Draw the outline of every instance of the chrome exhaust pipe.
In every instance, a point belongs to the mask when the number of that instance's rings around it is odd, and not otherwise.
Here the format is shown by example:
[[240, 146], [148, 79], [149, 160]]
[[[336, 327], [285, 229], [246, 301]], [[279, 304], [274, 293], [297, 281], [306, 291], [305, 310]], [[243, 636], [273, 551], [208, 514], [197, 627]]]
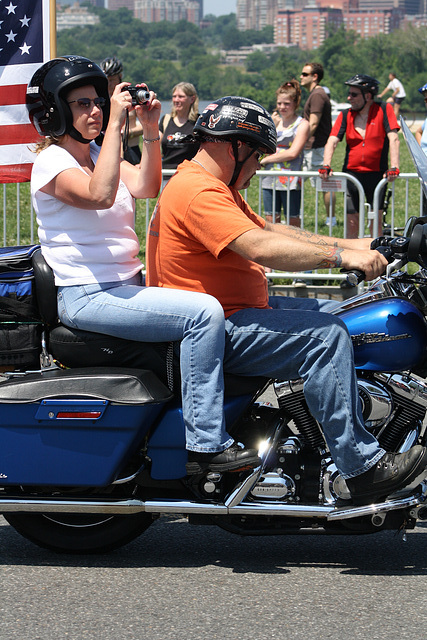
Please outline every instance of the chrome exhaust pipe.
[[32, 500], [18, 499], [0, 499], [0, 513], [16, 512], [21, 513], [59, 513], [129, 515], [144, 512], [149, 513], [222, 515], [283, 516], [301, 518], [327, 519], [329, 521], [337, 521], [356, 517], [367, 516], [394, 510], [420, 506], [425, 500], [427, 492], [427, 485], [424, 482], [422, 494], [411, 495], [407, 497], [369, 505], [335, 508], [331, 505], [306, 505], [288, 504], [270, 501], [266, 502], [259, 501], [247, 502], [243, 501], [239, 504], [234, 506], [226, 506], [225, 504], [203, 503], [182, 500], [153, 500], [143, 501], [136, 499], [112, 501], [45, 500], [39, 499]]
[[109, 501], [49, 500], [37, 499], [31, 500], [10, 498], [12, 499], [0, 499], [0, 513], [16, 512], [27, 513], [57, 513], [130, 515], [143, 512], [154, 513], [189, 514], [194, 513], [210, 515], [228, 515], [228, 510], [225, 505], [217, 504], [205, 504], [181, 500], [167, 501], [143, 501], [136, 499]]
[[207, 504], [188, 501], [174, 500], [149, 500], [145, 502], [135, 499], [116, 501], [88, 501], [66, 500], [32, 500], [0, 499], [0, 513], [13, 512], [40, 513], [98, 513], [122, 515], [129, 515], [142, 512], [153, 513], [223, 515], [257, 515], [261, 516], [274, 515], [301, 517], [327, 517], [334, 508], [327, 506], [315, 506], [305, 507], [301, 505], [281, 504], [269, 502], [243, 503], [239, 505], [228, 507], [223, 504]]
[[144, 502], [138, 500], [112, 501], [88, 501], [68, 500], [18, 499], [13, 498], [9, 499], [0, 499], [0, 513], [14, 512], [23, 513], [68, 513], [83, 514], [99, 513], [123, 515], [138, 513], [145, 510], [145, 506]]
[[112, 501], [43, 500], [39, 499], [32, 500], [6, 499], [0, 499], [0, 513], [14, 512], [31, 513], [56, 513], [95, 514], [99, 513], [121, 515], [129, 515], [142, 512], [152, 513], [222, 515], [252, 515], [265, 516], [269, 515], [303, 517], [319, 517], [326, 518], [334, 509], [330, 506], [308, 506], [267, 502], [243, 502], [238, 505], [229, 507], [224, 504], [210, 504], [181, 500], [154, 500], [143, 501], [135, 499]]

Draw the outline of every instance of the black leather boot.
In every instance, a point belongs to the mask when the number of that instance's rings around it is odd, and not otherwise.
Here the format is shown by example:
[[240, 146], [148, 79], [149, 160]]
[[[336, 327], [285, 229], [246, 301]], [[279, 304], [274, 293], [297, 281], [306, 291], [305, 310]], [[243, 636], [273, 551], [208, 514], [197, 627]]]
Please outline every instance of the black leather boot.
[[201, 453], [192, 451], [188, 451], [188, 462], [186, 465], [187, 474], [191, 475], [207, 471], [218, 472], [237, 472], [253, 468], [260, 465], [261, 461], [257, 454], [257, 451], [253, 449], [243, 449], [236, 442], [222, 452], [206, 453]]
[[427, 467], [427, 448], [416, 445], [406, 452], [398, 454], [392, 453], [387, 453], [368, 471], [355, 477], [345, 480], [355, 505], [368, 504], [381, 501], [396, 490], [404, 487], [412, 482]]

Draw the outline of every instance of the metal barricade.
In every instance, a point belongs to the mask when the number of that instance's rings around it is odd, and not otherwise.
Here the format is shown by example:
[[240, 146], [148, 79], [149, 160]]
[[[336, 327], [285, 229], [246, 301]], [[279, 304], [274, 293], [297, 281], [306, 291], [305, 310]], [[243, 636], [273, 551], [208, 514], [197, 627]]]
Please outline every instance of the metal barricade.
[[31, 244], [37, 241], [36, 222], [30, 196], [30, 183], [17, 183], [15, 184], [3, 184], [3, 237], [2, 242], [3, 246], [11, 246], [23, 244]]
[[[333, 236], [333, 197], [329, 198], [329, 211], [323, 201], [323, 194], [329, 193], [334, 194], [343, 193], [343, 201], [339, 208], [335, 202], [336, 213], [342, 213], [343, 231], [342, 237], [346, 237], [348, 232], [347, 225], [347, 201], [346, 197], [347, 181], [353, 182], [358, 192], [360, 201], [365, 203], [365, 196], [363, 188], [359, 181], [352, 176], [341, 172], [334, 172], [333, 176], [327, 179], [320, 178], [317, 171], [294, 171], [276, 170], [272, 171], [260, 170], [256, 174], [259, 180], [258, 187], [258, 208], [252, 207], [259, 215], [265, 217], [262, 206], [262, 179], [267, 176], [284, 177], [296, 176], [301, 178], [301, 196], [300, 219], [301, 228], [323, 235]], [[270, 281], [287, 279], [293, 280], [309, 280], [315, 282], [333, 280], [341, 281], [346, 279], [346, 275], [330, 269], [306, 273], [286, 271], [273, 271], [266, 274]], [[360, 212], [359, 221], [359, 238], [364, 236], [367, 212], [365, 208]], [[287, 196], [287, 216], [284, 222], [288, 224], [290, 220], [289, 209], [290, 190], [288, 181]], [[314, 195], [314, 209], [308, 221], [308, 202], [313, 203]], [[273, 212], [276, 194], [276, 188], [274, 183], [273, 190]], [[329, 225], [322, 222], [327, 215], [329, 219]], [[248, 199], [248, 190], [245, 190], [245, 199]]]
[[[423, 214], [423, 195], [422, 186], [417, 173], [401, 173], [394, 182], [388, 182], [383, 178], [378, 184], [374, 192], [373, 205], [372, 209], [368, 206], [368, 218], [373, 220], [374, 224], [374, 228], [378, 228], [380, 217], [383, 217], [383, 226], [387, 225], [386, 231], [392, 235], [402, 231], [409, 217], [413, 215], [420, 216]], [[396, 201], [397, 189], [401, 190], [402, 186], [402, 182], [404, 182], [404, 206], [403, 211], [404, 215], [400, 214], [400, 220], [397, 225]], [[382, 191], [385, 186], [386, 192], [386, 204], [384, 207], [384, 215], [380, 205]]]
[[[327, 180], [321, 179], [316, 172], [301, 171], [297, 172], [259, 170], [253, 180], [254, 188], [245, 191], [244, 196], [259, 215], [264, 216], [262, 200], [262, 178], [266, 176], [296, 176], [301, 178], [301, 228], [325, 235], [343, 237], [347, 236], [347, 205], [345, 196], [347, 180], [351, 180], [355, 185], [363, 202], [365, 201], [363, 189], [360, 183], [350, 175], [338, 172]], [[360, 216], [359, 229], [359, 236], [363, 237], [367, 223], [373, 221], [376, 226], [382, 211], [379, 208], [381, 189], [386, 185], [387, 191], [391, 191], [387, 214], [391, 228], [395, 233], [402, 229], [410, 215], [422, 215], [423, 207], [423, 199], [421, 185], [417, 173], [401, 173], [395, 182], [389, 184], [383, 179], [375, 190], [373, 208], [366, 204]], [[3, 185], [3, 246], [26, 244], [37, 242], [35, 215], [30, 200], [30, 187], [29, 183]], [[287, 271], [274, 271], [266, 275], [271, 282], [281, 279], [292, 280], [298, 278], [314, 281], [341, 280], [346, 276], [329, 270], [325, 272], [313, 272], [309, 274]], [[342, 233], [337, 235], [332, 226], [332, 203], [329, 209], [329, 226], [324, 225], [324, 218], [327, 214], [323, 201], [323, 194], [327, 191], [343, 194], [343, 203], [339, 207], [336, 203], [336, 211], [342, 223]], [[146, 235], [150, 217], [155, 201], [149, 199], [138, 203], [137, 211], [140, 236]], [[402, 201], [401, 188], [404, 187], [403, 204], [403, 215], [396, 212], [396, 196], [399, 192]], [[163, 177], [170, 177], [174, 170], [163, 170]], [[145, 238], [139, 237], [143, 246]], [[289, 210], [289, 188], [288, 193], [288, 212]], [[255, 179], [258, 179], [257, 191]], [[273, 187], [273, 199], [276, 191]], [[285, 222], [289, 223], [289, 214]], [[314, 189], [310, 182], [314, 182]]]

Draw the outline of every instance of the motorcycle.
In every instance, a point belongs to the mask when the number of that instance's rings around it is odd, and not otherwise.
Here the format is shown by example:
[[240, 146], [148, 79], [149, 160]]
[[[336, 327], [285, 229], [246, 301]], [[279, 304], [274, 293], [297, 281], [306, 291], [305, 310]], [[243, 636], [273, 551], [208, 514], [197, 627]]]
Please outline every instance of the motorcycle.
[[[139, 343], [67, 328], [57, 318], [57, 296], [52, 273], [36, 246], [29, 253], [32, 268], [21, 276], [25, 282], [34, 276], [36, 305], [0, 299], [0, 313], [19, 313], [27, 321], [0, 328], [0, 336], [10, 351], [0, 351], [0, 443], [0, 511], [10, 525], [31, 542], [60, 553], [98, 553], [113, 550], [140, 536], [161, 514], [183, 514], [191, 524], [213, 525], [240, 535], [324, 533], [329, 534], [367, 534], [389, 529], [406, 531], [427, 518], [427, 470], [406, 487], [379, 503], [354, 506], [346, 484], [328, 451], [320, 424], [312, 416], [305, 401], [303, 380], [284, 381], [225, 375], [225, 413], [228, 432], [238, 441], [258, 449], [262, 464], [250, 471], [224, 474], [208, 472], [186, 477], [185, 433], [179, 394], [172, 390], [179, 388], [173, 345]], [[353, 345], [360, 400], [365, 424], [386, 451], [404, 452], [417, 443], [427, 446], [427, 217], [410, 218], [401, 237], [385, 237], [374, 245], [386, 255], [389, 263], [385, 275], [332, 310], [346, 323]], [[403, 120], [401, 125], [427, 195], [427, 158], [422, 154]], [[277, 397], [276, 406], [259, 400], [272, 387]], [[352, 284], [363, 281], [364, 274], [354, 272], [347, 275]], [[420, 267], [414, 274], [402, 269], [410, 262]], [[15, 362], [12, 372], [4, 363]], [[35, 325], [29, 319], [36, 315], [39, 320]]]
[[[0, 512], [20, 534], [39, 545], [58, 552], [77, 553], [107, 552], [129, 542], [149, 527], [161, 514], [185, 514], [190, 523], [215, 525], [241, 535], [259, 535], [307, 533], [356, 534], [414, 527], [417, 521], [427, 519], [427, 478], [422, 477], [381, 503], [354, 507], [345, 482], [330, 457], [320, 426], [306, 407], [303, 380], [283, 381], [254, 378], [227, 377], [225, 409], [228, 430], [235, 439], [258, 449], [263, 464], [249, 472], [186, 476], [185, 434], [179, 395], [171, 391], [172, 361], [169, 345], [140, 344], [63, 327], [56, 318], [56, 292], [52, 273], [37, 248], [31, 256], [38, 304], [43, 321], [41, 337], [42, 367], [38, 370], [4, 372], [0, 387]], [[334, 312], [344, 320], [352, 337], [360, 398], [365, 423], [387, 451], [403, 452], [416, 443], [427, 444], [424, 421], [427, 411], [427, 218], [412, 218], [401, 237], [387, 240], [388, 265], [386, 274], [367, 289], [338, 305]], [[277, 406], [257, 400], [270, 385], [276, 391]], [[422, 267], [412, 276], [401, 268], [411, 260]]]

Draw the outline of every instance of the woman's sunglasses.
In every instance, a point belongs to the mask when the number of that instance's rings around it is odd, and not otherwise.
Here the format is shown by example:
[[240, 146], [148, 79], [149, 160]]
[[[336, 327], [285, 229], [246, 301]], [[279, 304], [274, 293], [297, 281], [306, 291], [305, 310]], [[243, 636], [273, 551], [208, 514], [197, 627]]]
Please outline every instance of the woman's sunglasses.
[[106, 105], [106, 99], [102, 97], [97, 97], [93, 99], [85, 98], [81, 98], [68, 102], [68, 104], [77, 103], [80, 108], [86, 110], [90, 108], [93, 102], [93, 105], [101, 109]]

